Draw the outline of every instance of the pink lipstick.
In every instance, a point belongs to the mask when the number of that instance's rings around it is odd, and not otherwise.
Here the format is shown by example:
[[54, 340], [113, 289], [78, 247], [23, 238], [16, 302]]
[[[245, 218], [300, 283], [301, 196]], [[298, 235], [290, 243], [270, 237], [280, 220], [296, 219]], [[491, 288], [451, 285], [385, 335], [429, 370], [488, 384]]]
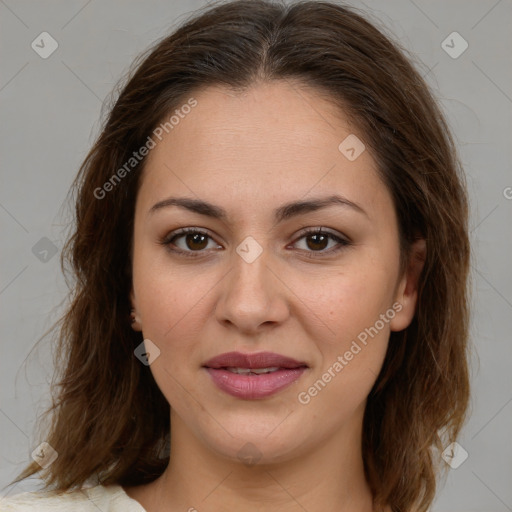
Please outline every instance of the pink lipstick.
[[261, 399], [272, 395], [285, 388], [298, 379], [308, 367], [307, 364], [279, 354], [268, 352], [252, 353], [228, 352], [212, 358], [203, 365], [208, 372], [219, 389], [235, 397], [243, 399]]

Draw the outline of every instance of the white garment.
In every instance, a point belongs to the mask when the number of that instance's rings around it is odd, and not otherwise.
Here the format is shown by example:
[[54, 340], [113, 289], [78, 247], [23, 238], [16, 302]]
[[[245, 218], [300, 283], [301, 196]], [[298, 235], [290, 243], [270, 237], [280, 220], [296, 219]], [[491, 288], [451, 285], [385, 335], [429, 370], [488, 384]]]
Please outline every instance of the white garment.
[[59, 495], [51, 491], [27, 492], [5, 497], [0, 497], [0, 512], [146, 512], [139, 502], [129, 497], [120, 485], [111, 485], [107, 486], [97, 485], [96, 486], [67, 492]]

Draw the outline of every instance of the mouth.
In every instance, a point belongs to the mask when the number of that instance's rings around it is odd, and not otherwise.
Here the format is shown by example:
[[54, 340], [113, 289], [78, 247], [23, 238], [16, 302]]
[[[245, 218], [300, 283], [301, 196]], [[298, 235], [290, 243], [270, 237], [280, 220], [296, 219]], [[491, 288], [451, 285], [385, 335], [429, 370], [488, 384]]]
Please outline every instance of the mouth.
[[272, 395], [282, 390], [300, 378], [308, 368], [307, 364], [279, 354], [267, 352], [256, 353], [252, 354], [236, 352], [229, 352], [215, 357], [206, 362], [203, 366], [211, 377], [215, 385], [221, 390], [237, 398], [244, 399], [261, 399]]

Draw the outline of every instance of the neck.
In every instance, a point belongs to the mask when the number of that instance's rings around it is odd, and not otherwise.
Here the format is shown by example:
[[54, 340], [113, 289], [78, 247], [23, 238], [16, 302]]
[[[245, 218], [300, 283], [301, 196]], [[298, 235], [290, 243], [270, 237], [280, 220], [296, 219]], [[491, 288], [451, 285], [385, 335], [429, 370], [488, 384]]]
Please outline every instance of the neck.
[[321, 446], [317, 444], [294, 458], [276, 463], [247, 465], [241, 462], [228, 459], [214, 452], [194, 436], [176, 415], [172, 414], [171, 456], [169, 465], [161, 476], [149, 486], [151, 490], [147, 499], [140, 495], [129, 493], [141, 502], [148, 512], [181, 510], [207, 512], [236, 509], [251, 512], [261, 511], [272, 512], [313, 512], [318, 511], [369, 512], [373, 511], [371, 491], [365, 479], [361, 449], [361, 436], [362, 414], [355, 421], [333, 433]]

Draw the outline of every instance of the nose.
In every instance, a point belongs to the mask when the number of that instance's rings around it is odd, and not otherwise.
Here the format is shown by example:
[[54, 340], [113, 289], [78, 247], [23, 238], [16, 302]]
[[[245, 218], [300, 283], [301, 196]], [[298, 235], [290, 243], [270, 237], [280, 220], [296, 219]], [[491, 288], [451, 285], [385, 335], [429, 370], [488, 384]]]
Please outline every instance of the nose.
[[248, 334], [254, 334], [280, 324], [289, 316], [289, 302], [291, 291], [280, 275], [278, 262], [272, 256], [269, 249], [265, 249], [253, 260], [244, 256], [243, 247], [239, 247], [240, 253], [233, 251], [231, 268], [221, 285], [221, 291], [216, 310], [217, 320], [227, 326], [236, 327], [239, 331]]

